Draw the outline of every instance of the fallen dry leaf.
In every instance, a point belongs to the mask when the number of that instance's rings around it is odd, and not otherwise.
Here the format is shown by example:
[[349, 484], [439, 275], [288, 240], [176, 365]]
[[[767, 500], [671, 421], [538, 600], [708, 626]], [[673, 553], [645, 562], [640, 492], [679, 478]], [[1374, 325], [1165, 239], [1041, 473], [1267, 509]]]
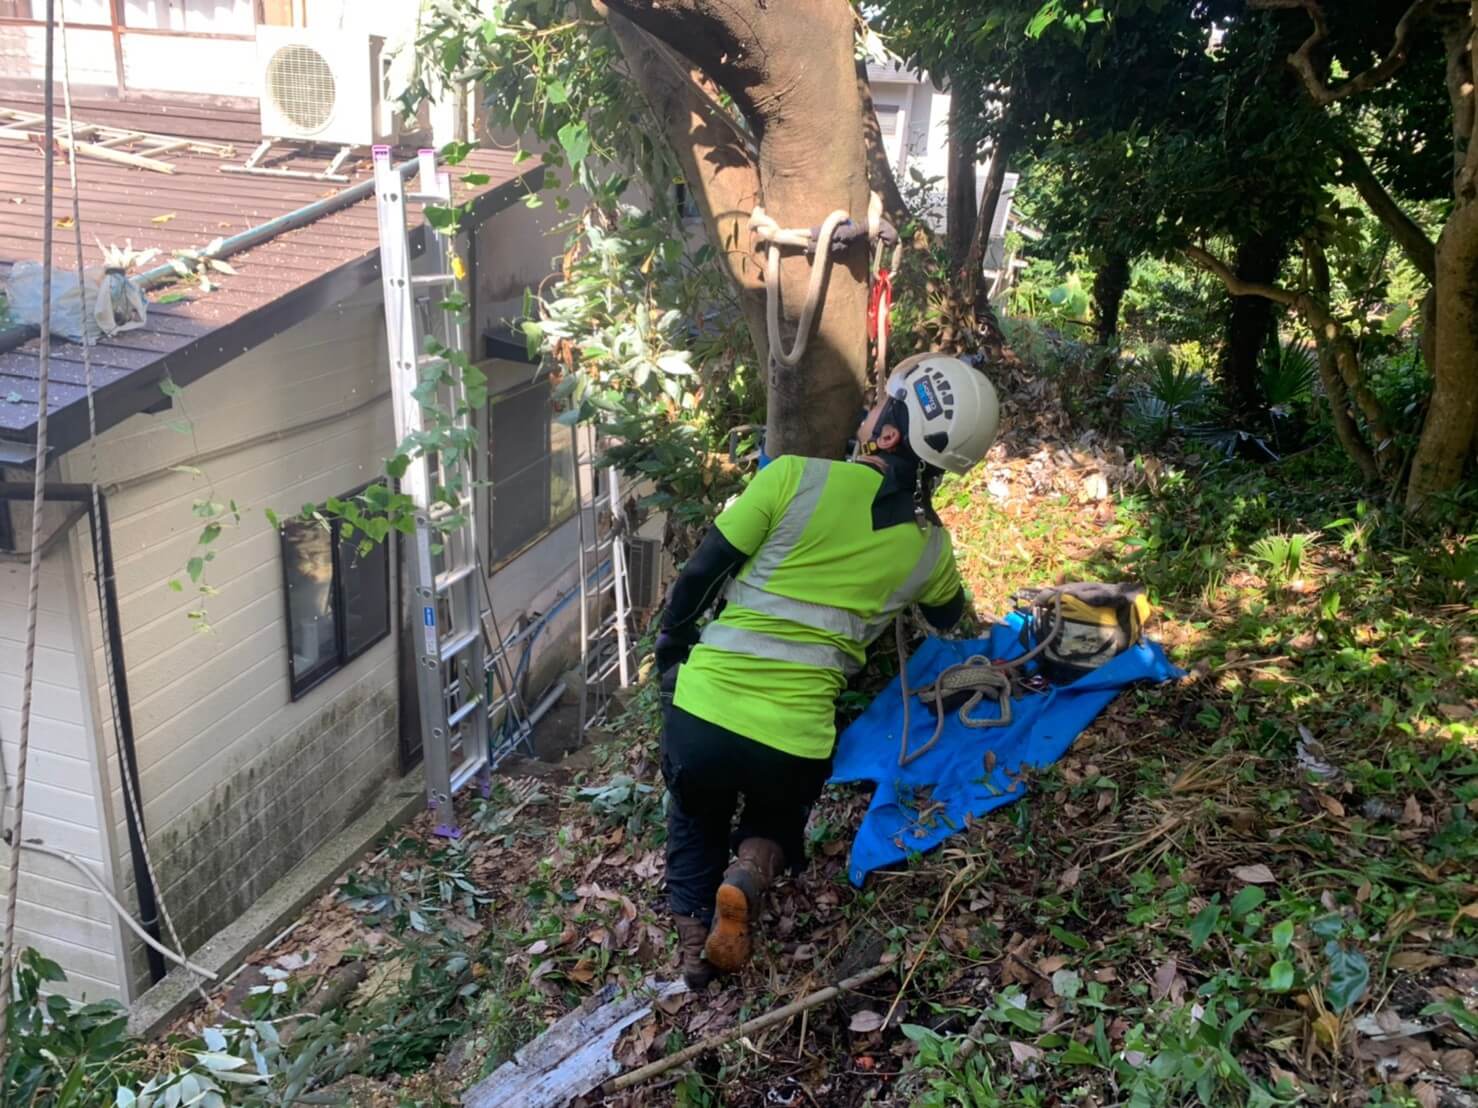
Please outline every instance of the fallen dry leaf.
[[1081, 866], [1074, 865], [1070, 867], [1061, 874], [1057, 887], [1059, 892], [1068, 892], [1077, 886], [1081, 875]]
[[1403, 951], [1393, 954], [1389, 960], [1389, 965], [1394, 968], [1410, 971], [1419, 971], [1446, 964], [1447, 959], [1440, 955], [1410, 951]]
[[1427, 1082], [1418, 1082], [1412, 1089], [1412, 1094], [1423, 1108], [1439, 1108], [1440, 1102], [1440, 1095], [1436, 1087]]
[[1455, 703], [1453, 704], [1438, 704], [1438, 710], [1448, 721], [1459, 722], [1474, 718], [1474, 709], [1465, 703]]
[[1271, 884], [1276, 882], [1276, 877], [1267, 865], [1259, 863], [1257, 864], [1241, 866], [1234, 869], [1233, 874], [1236, 878], [1248, 884]]
[[1414, 795], [1409, 795], [1406, 800], [1402, 810], [1401, 823], [1410, 826], [1420, 826], [1423, 820], [1423, 811], [1420, 804]]
[[1439, 1057], [1439, 1063], [1444, 1072], [1452, 1077], [1460, 1079], [1472, 1075], [1474, 1068], [1475, 1056], [1473, 1051], [1465, 1049], [1450, 1049], [1442, 1052]]
[[176, 213], [171, 212], [151, 217], [150, 223], [161, 225], [169, 222], [176, 218]]
[[1170, 998], [1177, 1003], [1185, 990], [1186, 980], [1178, 974], [1178, 962], [1172, 957], [1159, 966], [1155, 973], [1151, 993], [1154, 1000]]
[[1015, 1062], [1020, 1065], [1030, 1061], [1040, 1060], [1043, 1056], [1043, 1051], [1032, 1045], [1012, 1040], [1009, 1045]]
[[1324, 810], [1336, 818], [1343, 818], [1346, 814], [1346, 810], [1340, 801], [1322, 792], [1316, 792], [1315, 796], [1317, 801]]

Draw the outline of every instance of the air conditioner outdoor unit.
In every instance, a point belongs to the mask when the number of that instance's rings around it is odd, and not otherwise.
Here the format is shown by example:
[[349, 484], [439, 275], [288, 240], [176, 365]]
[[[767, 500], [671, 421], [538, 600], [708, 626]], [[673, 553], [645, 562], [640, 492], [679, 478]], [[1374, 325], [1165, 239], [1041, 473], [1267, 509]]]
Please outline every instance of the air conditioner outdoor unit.
[[658, 607], [663, 599], [662, 588], [664, 572], [664, 554], [660, 540], [636, 537], [627, 540], [626, 547], [628, 586], [631, 607], [638, 612], [651, 611]]
[[350, 147], [395, 142], [398, 138], [395, 108], [385, 94], [386, 73], [382, 56], [384, 40], [369, 33], [260, 25], [257, 29], [258, 80], [262, 131], [266, 139], [292, 140]]

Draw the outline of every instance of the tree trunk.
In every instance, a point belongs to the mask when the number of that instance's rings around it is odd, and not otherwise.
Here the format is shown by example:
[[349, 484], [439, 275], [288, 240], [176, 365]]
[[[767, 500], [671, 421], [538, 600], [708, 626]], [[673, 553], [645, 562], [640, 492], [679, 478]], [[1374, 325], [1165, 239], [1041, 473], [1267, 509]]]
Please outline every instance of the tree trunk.
[[1010, 102], [1006, 106], [1001, 128], [993, 147], [986, 181], [981, 195], [974, 236], [963, 270], [965, 297], [971, 300], [979, 284], [996, 213], [1000, 205], [1004, 191], [1004, 182], [1010, 159], [1014, 154], [1019, 141], [1011, 128]]
[[1436, 337], [1431, 365], [1433, 391], [1408, 485], [1406, 503], [1409, 510], [1426, 509], [1434, 495], [1451, 489], [1460, 482], [1478, 433], [1478, 104], [1473, 87], [1478, 65], [1478, 6], [1475, 2], [1467, 17], [1453, 20], [1443, 28], [1447, 55], [1447, 84], [1453, 109], [1455, 169], [1454, 186], [1456, 204], [1437, 242], [1435, 293]]
[[952, 268], [963, 271], [977, 235], [977, 167], [979, 146], [974, 130], [981, 106], [978, 86], [969, 81], [951, 79], [950, 84], [946, 187], [946, 241]]
[[698, 85], [682, 62], [660, 41], [618, 13], [607, 12], [607, 22], [637, 83], [677, 158], [714, 250], [720, 256], [737, 293], [739, 303], [762, 366], [769, 359], [763, 269], [749, 248], [748, 217], [759, 200], [759, 176], [747, 138]]
[[[1380, 476], [1377, 462], [1350, 411], [1348, 390], [1337, 366], [1334, 348], [1322, 329], [1314, 328], [1318, 373], [1325, 393], [1337, 439], [1368, 482], [1373, 482]], [[1331, 291], [1330, 271], [1323, 253], [1316, 250], [1309, 254], [1310, 268], [1315, 295], [1327, 304]]]
[[[607, 0], [609, 5], [695, 64], [716, 85], [731, 96], [757, 138], [760, 191], [765, 211], [784, 228], [817, 228], [832, 210], [843, 209], [855, 220], [865, 220], [869, 199], [869, 179], [863, 139], [862, 107], [853, 58], [854, 14], [846, 0], [818, 0], [805, 4], [772, 4], [765, 0], [730, 0], [721, 6], [694, 0]], [[855, 428], [867, 376], [866, 308], [869, 288], [869, 254], [860, 241], [832, 266], [803, 359], [794, 370], [779, 366], [772, 354], [768, 370], [767, 453], [841, 457]], [[787, 251], [781, 267], [782, 339], [790, 344], [806, 297], [811, 261], [797, 251]]]
[[881, 197], [885, 215], [900, 232], [913, 217], [900, 191], [895, 171], [884, 145], [867, 74], [866, 59], [858, 58], [855, 62], [858, 92], [862, 106], [863, 134], [867, 160], [868, 180], [872, 191]]
[[1433, 389], [1409, 481], [1406, 500], [1407, 508], [1420, 511], [1434, 495], [1458, 485], [1478, 434], [1478, 200], [1471, 200], [1456, 207], [1444, 228], [1437, 245], [1436, 326], [1435, 358], [1431, 365]]
[[[1276, 310], [1272, 301], [1256, 296], [1234, 296], [1229, 307], [1226, 325], [1225, 346], [1221, 361], [1221, 378], [1232, 406], [1245, 413], [1257, 412], [1262, 406], [1263, 399], [1260, 379], [1260, 362], [1276, 321]], [[1267, 284], [1276, 282], [1288, 250], [1288, 242], [1278, 235], [1254, 235], [1240, 242], [1236, 253], [1235, 266], [1237, 278], [1250, 283]]]
[[1113, 253], [1108, 256], [1095, 274], [1092, 296], [1095, 307], [1096, 339], [1098, 345], [1105, 347], [1112, 345], [1118, 336], [1122, 302], [1130, 283], [1131, 269], [1130, 259], [1122, 253]]

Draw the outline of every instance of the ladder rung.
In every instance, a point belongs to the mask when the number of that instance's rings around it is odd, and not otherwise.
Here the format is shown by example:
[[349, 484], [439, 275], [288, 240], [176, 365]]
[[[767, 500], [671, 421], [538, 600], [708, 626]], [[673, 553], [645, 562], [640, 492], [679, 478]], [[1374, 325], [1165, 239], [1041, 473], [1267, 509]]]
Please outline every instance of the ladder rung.
[[481, 638], [481, 629], [468, 629], [439, 644], [439, 659], [444, 663], [459, 654]]
[[447, 273], [439, 274], [430, 274], [412, 275], [411, 280], [412, 286], [439, 286], [453, 283], [457, 280], [454, 274]]
[[426, 204], [443, 205], [447, 204], [449, 198], [439, 193], [417, 192], [405, 192], [405, 199], [409, 202]]
[[456, 794], [469, 781], [478, 775], [488, 763], [486, 753], [468, 759], [458, 767], [451, 776], [451, 791]]
[[439, 501], [428, 510], [428, 517], [434, 521], [445, 519], [459, 512], [471, 510], [472, 502], [470, 497], [462, 496], [455, 504]]
[[437, 575], [435, 579], [435, 593], [443, 595], [460, 582], [473, 575], [477, 569], [476, 563], [469, 563], [462, 566], [449, 570]]
[[462, 705], [447, 717], [447, 729], [455, 728], [481, 706], [481, 697], [475, 697]]

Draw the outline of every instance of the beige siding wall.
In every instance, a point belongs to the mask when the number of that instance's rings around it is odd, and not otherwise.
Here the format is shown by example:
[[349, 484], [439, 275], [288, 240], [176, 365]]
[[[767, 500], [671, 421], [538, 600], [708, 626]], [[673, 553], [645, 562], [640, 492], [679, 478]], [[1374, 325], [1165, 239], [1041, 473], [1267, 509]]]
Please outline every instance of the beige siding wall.
[[[397, 695], [394, 633], [293, 703], [290, 696], [280, 543], [262, 508], [292, 515], [304, 504], [344, 493], [376, 477], [393, 439], [379, 298], [367, 294], [301, 323], [184, 390], [171, 412], [134, 417], [99, 439], [100, 466], [109, 495], [117, 585], [146, 824], [164, 898], [188, 948], [197, 947], [360, 811], [377, 786], [396, 773]], [[183, 571], [201, 527], [191, 505], [207, 496], [242, 506], [242, 523], [224, 529], [204, 579], [216, 593], [203, 599], [211, 629], [203, 633], [188, 615], [199, 600]], [[113, 838], [120, 872], [126, 871], [127, 845], [116, 757], [106, 764], [115, 815]], [[89, 480], [86, 449], [68, 456], [68, 477]], [[95, 672], [104, 673], [94, 604], [88, 603]], [[136, 988], [144, 965], [136, 950], [131, 962]], [[107, 689], [100, 686], [94, 699], [106, 717]], [[195, 464], [205, 476], [170, 468]], [[170, 590], [171, 578], [184, 582], [184, 592]], [[86, 540], [74, 547], [86, 559]]]
[[[114, 878], [108, 831], [109, 821], [101, 800], [99, 758], [88, 693], [87, 659], [80, 649], [78, 578], [65, 542], [45, 558], [42, 564], [23, 836], [71, 854], [111, 887]], [[28, 850], [22, 854], [17, 923], [19, 946], [32, 946], [64, 967], [69, 979], [60, 991], [75, 998], [93, 1000], [123, 996], [123, 953], [113, 915], [105, 899], [69, 863]], [[28, 577], [26, 564], [0, 562], [0, 743], [6, 771], [5, 828], [13, 826], [21, 706]], [[6, 878], [10, 852], [0, 848], [0, 883]], [[29, 512], [15, 514], [28, 527]]]

